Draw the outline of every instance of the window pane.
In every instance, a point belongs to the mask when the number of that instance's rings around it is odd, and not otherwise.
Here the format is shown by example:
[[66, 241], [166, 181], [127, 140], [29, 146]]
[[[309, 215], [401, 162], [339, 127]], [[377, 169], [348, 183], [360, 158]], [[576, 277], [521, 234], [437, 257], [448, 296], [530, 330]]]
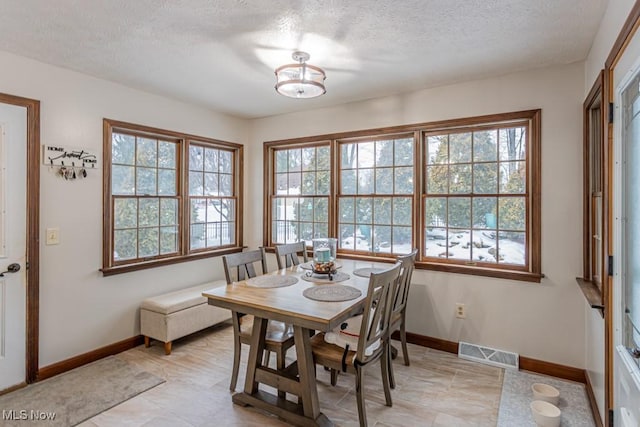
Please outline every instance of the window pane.
[[483, 229], [491, 229], [495, 230], [497, 227], [496, 221], [497, 203], [497, 199], [494, 197], [477, 197], [473, 199], [473, 227]]
[[374, 198], [374, 224], [378, 224], [391, 225], [391, 198]]
[[316, 186], [316, 176], [315, 172], [303, 172], [302, 175], [302, 187], [301, 194], [310, 195], [316, 193], [315, 184]]
[[223, 150], [219, 150], [218, 154], [219, 162], [219, 173], [233, 174], [233, 154], [229, 151]]
[[112, 136], [112, 164], [135, 165], [135, 136], [113, 133]]
[[499, 248], [499, 262], [505, 264], [525, 265], [526, 238], [526, 234], [522, 232], [500, 232], [498, 244]]
[[199, 146], [191, 145], [189, 148], [189, 169], [193, 171], [203, 171], [203, 154], [204, 148]]
[[425, 227], [442, 227], [446, 226], [447, 210], [447, 198], [432, 198], [430, 197], [425, 199], [425, 211], [424, 215], [425, 219]]
[[206, 199], [191, 199], [191, 204], [190, 215], [191, 213], [190, 222], [193, 223], [204, 222], [206, 217]]
[[302, 149], [302, 171], [306, 171], [316, 170], [316, 152], [315, 147], [311, 148], [306, 148]]
[[206, 247], [221, 246], [221, 225], [218, 221], [214, 223], [206, 223]]
[[313, 227], [313, 223], [308, 222], [310, 223], [301, 223], [300, 226], [300, 239], [305, 241], [309, 241], [313, 239], [314, 237]]
[[428, 148], [427, 159], [427, 164], [441, 164], [448, 163], [448, 135], [443, 135], [441, 136], [429, 136], [427, 139]]
[[360, 224], [370, 224], [372, 221], [372, 198], [368, 197], [357, 197], [356, 200], [356, 222]]
[[291, 195], [296, 195], [300, 194], [301, 182], [301, 173], [297, 172], [293, 172], [288, 174], [287, 193]]
[[524, 231], [525, 229], [526, 218], [525, 199], [524, 197], [500, 197], [498, 204], [499, 209], [498, 214], [499, 221], [498, 224], [500, 230]]
[[166, 254], [177, 252], [178, 231], [177, 227], [160, 227], [160, 254]]
[[222, 204], [221, 213], [223, 221], [234, 221], [236, 217], [235, 200], [229, 199], [223, 199]]
[[471, 133], [454, 133], [449, 135], [449, 149], [450, 163], [462, 163], [471, 161], [471, 155], [472, 151], [471, 147], [472, 137]]
[[221, 173], [219, 177], [220, 181], [220, 190], [219, 192], [221, 196], [233, 196], [232, 177], [232, 175], [224, 174]]
[[496, 194], [498, 189], [497, 168], [498, 163], [480, 163], [473, 165], [474, 192], [478, 194]]
[[376, 141], [376, 167], [392, 166], [394, 157], [393, 156], [393, 141]]
[[136, 258], [137, 256], [137, 230], [114, 230], [114, 260], [118, 261]]
[[525, 193], [526, 187], [525, 162], [521, 161], [517, 162], [502, 162], [500, 165], [500, 193], [513, 193], [519, 194]]
[[374, 252], [379, 252], [390, 253], [392, 248], [391, 246], [392, 240], [392, 227], [387, 225], [380, 225], [374, 226], [373, 239], [373, 248]]
[[219, 187], [219, 175], [216, 173], [204, 173], [204, 195], [211, 196], [217, 196], [220, 194]]
[[165, 141], [159, 141], [158, 166], [162, 168], [172, 169], [176, 169], [176, 150], [177, 144]]
[[206, 223], [198, 223], [196, 224], [192, 224], [190, 228], [190, 246], [191, 250], [204, 248], [206, 243]]
[[500, 129], [499, 132], [499, 144], [500, 160], [505, 160], [509, 161], [518, 160], [524, 160], [526, 153], [526, 129], [523, 127], [514, 127], [516, 128]]
[[159, 228], [155, 227], [150, 228], [145, 228], [139, 229], [139, 238], [138, 247], [139, 257], [146, 257], [157, 256], [159, 253]]
[[340, 222], [345, 223], [345, 222], [350, 223], [355, 223], [355, 206], [354, 208], [355, 198], [346, 198], [342, 197], [344, 198], [340, 198]]
[[[314, 226], [314, 238], [321, 238], [329, 236], [328, 231], [328, 227], [327, 223], [315, 223]], [[312, 242], [308, 241], [307, 240], [307, 245], [310, 246]]]
[[409, 254], [412, 250], [412, 231], [411, 227], [403, 227], [393, 226], [393, 247], [392, 252], [399, 254]]
[[330, 150], [328, 146], [325, 146], [316, 148], [317, 156], [317, 170], [330, 170]]
[[427, 166], [427, 194], [446, 194], [448, 190], [448, 182], [449, 178], [448, 173], [448, 165], [436, 165], [434, 166]]
[[172, 225], [177, 225], [178, 222], [177, 209], [178, 202], [177, 199], [161, 199], [160, 204], [160, 224], [165, 226]]
[[438, 244], [440, 246], [444, 249], [448, 258], [453, 259], [469, 261], [471, 260], [471, 254], [469, 242], [469, 237], [470, 233], [469, 230], [449, 229], [446, 241]]
[[315, 198], [314, 217], [314, 222], [321, 222], [328, 223], [328, 198]]
[[138, 219], [139, 227], [155, 226], [159, 225], [159, 199], [155, 198], [150, 198], [146, 199], [141, 199], [139, 202]]
[[394, 192], [397, 194], [413, 194], [413, 167], [400, 167], [395, 169], [395, 187]]
[[430, 227], [425, 228], [425, 256], [432, 257], [446, 257], [447, 253], [442, 249], [447, 245], [443, 242], [447, 239], [447, 233], [446, 228]]
[[157, 140], [154, 139], [142, 138], [139, 137], [137, 141], [137, 153], [136, 164], [139, 166], [157, 167]]
[[357, 144], [358, 150], [358, 162], [357, 164], [358, 168], [372, 168], [374, 165], [375, 154], [374, 151], [374, 142], [369, 142], [367, 143], [361, 143]]
[[133, 195], [135, 191], [135, 167], [112, 165], [112, 195]]
[[291, 172], [292, 171], [300, 171], [301, 169], [302, 160], [301, 155], [301, 150], [299, 149], [291, 149], [293, 150], [289, 150], [289, 166], [288, 170]]
[[397, 197], [393, 199], [393, 225], [406, 225], [410, 226], [412, 223], [412, 199], [408, 197]]
[[279, 150], [275, 152], [275, 160], [276, 172], [278, 173], [282, 173], [287, 171], [288, 161], [288, 150]]
[[341, 238], [339, 242], [340, 248], [351, 250], [355, 250], [355, 241], [356, 243], [355, 235], [355, 226], [350, 224], [342, 224], [340, 227], [340, 236]]
[[487, 161], [497, 161], [497, 130], [491, 130], [489, 131], [478, 131], [473, 133], [473, 160], [478, 162]]
[[394, 169], [390, 168], [377, 168], [375, 171], [376, 180], [376, 184], [375, 189], [376, 194], [392, 194], [394, 190], [393, 181], [393, 175]]
[[158, 171], [158, 186], [159, 184], [158, 193], [160, 195], [176, 195], [176, 171], [168, 169], [162, 169]]
[[218, 172], [219, 168], [218, 157], [219, 150], [208, 148], [204, 148], [204, 168], [205, 172]]
[[395, 141], [395, 166], [413, 165], [414, 158], [413, 151], [413, 138], [403, 138]]
[[225, 222], [221, 224], [221, 241], [222, 245], [231, 245], [236, 243], [235, 234], [235, 221], [231, 222]]
[[450, 173], [449, 189], [450, 193], [455, 194], [466, 194], [471, 193], [471, 183], [472, 179], [471, 174], [471, 165], [467, 164], [461, 165], [452, 165], [449, 167]]
[[316, 174], [317, 184], [317, 195], [328, 195], [330, 192], [330, 171], [321, 171]]
[[314, 217], [313, 213], [314, 213], [314, 198], [299, 198], [299, 221], [305, 221], [312, 222]]
[[343, 170], [341, 173], [341, 194], [356, 194], [356, 170]]
[[356, 144], [341, 144], [341, 166], [343, 169], [356, 168]]
[[157, 191], [156, 174], [157, 169], [145, 168], [140, 167], [136, 169], [136, 194], [141, 195], [157, 195]]
[[133, 228], [137, 227], [137, 199], [120, 199], [116, 198], [114, 201], [114, 229]]
[[204, 195], [204, 189], [203, 174], [199, 172], [189, 172], [189, 195], [194, 196], [200, 196]]
[[373, 169], [358, 169], [358, 194], [371, 194], [374, 192], [373, 173]]
[[286, 195], [288, 192], [288, 174], [284, 173], [279, 173], [281, 174], [276, 174], [275, 181], [276, 194], [281, 195]]
[[211, 222], [219, 222], [223, 220], [222, 215], [222, 210], [221, 201], [218, 199], [208, 199], [206, 203], [206, 222], [210, 223]]
[[464, 197], [460, 197], [456, 198], [450, 198], [448, 204], [448, 223], [449, 227], [470, 228], [470, 198]]

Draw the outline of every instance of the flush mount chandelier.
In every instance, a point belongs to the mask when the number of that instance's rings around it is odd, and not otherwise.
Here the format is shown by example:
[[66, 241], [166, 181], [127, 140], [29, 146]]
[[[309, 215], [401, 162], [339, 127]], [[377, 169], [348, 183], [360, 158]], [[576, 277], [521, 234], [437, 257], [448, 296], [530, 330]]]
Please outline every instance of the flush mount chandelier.
[[300, 51], [295, 51], [292, 55], [293, 60], [299, 63], [284, 65], [276, 69], [275, 73], [277, 80], [275, 87], [276, 91], [282, 95], [293, 98], [313, 98], [326, 93], [324, 82], [326, 76], [324, 71], [320, 68], [306, 63], [310, 57], [308, 53]]

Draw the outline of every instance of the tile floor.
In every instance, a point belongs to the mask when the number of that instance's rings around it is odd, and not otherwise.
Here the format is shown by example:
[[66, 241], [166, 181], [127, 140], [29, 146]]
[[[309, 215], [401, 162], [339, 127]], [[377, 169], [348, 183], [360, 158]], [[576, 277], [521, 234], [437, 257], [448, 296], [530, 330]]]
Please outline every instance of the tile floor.
[[[116, 356], [163, 378], [166, 382], [82, 423], [82, 427], [168, 426], [175, 427], [210, 426], [286, 426], [285, 422], [249, 407], [240, 407], [232, 403], [228, 387], [233, 354], [231, 346], [232, 330], [230, 325], [222, 324], [175, 342], [171, 356], [165, 356], [162, 345], [154, 341], [149, 349], [139, 346]], [[455, 355], [417, 346], [409, 345], [411, 367], [403, 366], [400, 357], [394, 361], [397, 388], [392, 391], [393, 407], [385, 407], [378, 363], [373, 365], [365, 371], [365, 390], [368, 424], [376, 427], [395, 426], [496, 426], [503, 379], [502, 369], [458, 359]], [[317, 368], [321, 410], [338, 426], [358, 426], [358, 419], [353, 376], [341, 373], [336, 387], [329, 386], [329, 372]], [[244, 346], [238, 389], [242, 388], [248, 347]]]

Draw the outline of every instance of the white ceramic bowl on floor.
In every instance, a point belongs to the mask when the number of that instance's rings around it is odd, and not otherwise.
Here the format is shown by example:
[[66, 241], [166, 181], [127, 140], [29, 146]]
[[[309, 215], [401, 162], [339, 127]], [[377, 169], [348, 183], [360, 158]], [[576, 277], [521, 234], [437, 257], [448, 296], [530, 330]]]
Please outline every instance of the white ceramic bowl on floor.
[[548, 402], [539, 400], [535, 400], [530, 405], [534, 420], [539, 427], [557, 427], [560, 425], [561, 417], [561, 410], [554, 405]]
[[550, 385], [541, 383], [535, 383], [531, 386], [533, 394], [534, 400], [540, 400], [548, 402], [554, 405], [558, 404], [560, 394], [558, 389]]

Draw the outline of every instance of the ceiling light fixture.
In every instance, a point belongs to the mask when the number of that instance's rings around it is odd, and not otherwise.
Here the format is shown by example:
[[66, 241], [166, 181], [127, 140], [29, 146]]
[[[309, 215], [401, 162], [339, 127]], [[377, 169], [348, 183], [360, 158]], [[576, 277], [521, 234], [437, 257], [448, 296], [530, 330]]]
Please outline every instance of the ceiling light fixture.
[[293, 98], [313, 98], [326, 93], [324, 82], [326, 76], [324, 71], [320, 68], [306, 63], [310, 57], [308, 53], [300, 51], [295, 51], [292, 55], [293, 59], [299, 63], [284, 65], [276, 69], [275, 73], [277, 80], [275, 87], [276, 91], [282, 95]]

